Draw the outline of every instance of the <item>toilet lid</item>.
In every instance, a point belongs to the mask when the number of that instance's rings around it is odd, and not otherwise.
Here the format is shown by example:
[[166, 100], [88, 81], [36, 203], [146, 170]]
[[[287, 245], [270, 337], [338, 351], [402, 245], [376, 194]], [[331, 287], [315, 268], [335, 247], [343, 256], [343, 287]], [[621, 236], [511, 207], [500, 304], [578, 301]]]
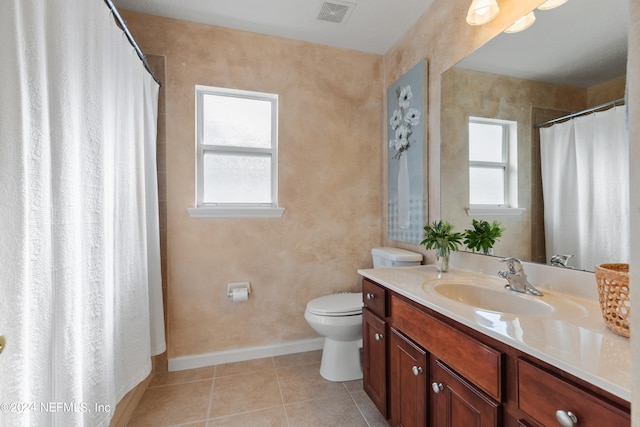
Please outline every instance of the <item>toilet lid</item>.
[[343, 316], [350, 315], [354, 315], [362, 313], [362, 308], [363, 304], [362, 297], [362, 292], [358, 293], [339, 293], [325, 296], [314, 299], [308, 302], [307, 307], [307, 311], [315, 314], [324, 315]]

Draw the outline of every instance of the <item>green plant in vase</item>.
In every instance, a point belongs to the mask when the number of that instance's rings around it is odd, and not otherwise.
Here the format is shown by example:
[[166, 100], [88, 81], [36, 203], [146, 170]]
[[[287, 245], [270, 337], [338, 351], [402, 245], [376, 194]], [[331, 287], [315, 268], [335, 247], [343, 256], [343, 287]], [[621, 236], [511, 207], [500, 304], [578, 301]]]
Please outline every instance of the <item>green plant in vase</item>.
[[424, 228], [424, 239], [421, 243], [427, 250], [435, 249], [436, 253], [436, 266], [439, 272], [444, 272], [448, 271], [449, 256], [451, 251], [457, 251], [462, 241], [463, 237], [462, 233], [453, 231], [453, 225], [446, 221], [439, 220], [431, 225], [427, 224]]
[[493, 246], [497, 240], [501, 237], [504, 230], [500, 222], [495, 220], [491, 223], [485, 220], [480, 220], [472, 219], [472, 228], [464, 230], [464, 243], [468, 248], [474, 252], [482, 252], [483, 254], [492, 255], [493, 253]]

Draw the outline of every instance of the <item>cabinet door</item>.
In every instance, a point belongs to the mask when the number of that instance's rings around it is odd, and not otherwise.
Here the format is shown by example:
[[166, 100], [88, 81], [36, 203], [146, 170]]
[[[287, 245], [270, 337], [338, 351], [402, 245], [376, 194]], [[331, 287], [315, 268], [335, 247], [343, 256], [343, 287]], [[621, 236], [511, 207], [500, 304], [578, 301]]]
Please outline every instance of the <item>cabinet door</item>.
[[363, 388], [381, 413], [386, 419], [388, 416], [387, 393], [387, 348], [386, 323], [368, 310], [364, 308], [363, 315]]
[[393, 295], [391, 299], [391, 310], [394, 327], [410, 336], [414, 342], [429, 351], [430, 357], [434, 357], [444, 361], [450, 367], [496, 401], [502, 401], [504, 392], [503, 388], [504, 356], [503, 352], [497, 350], [473, 338], [455, 327], [433, 317], [427, 314], [415, 305]]
[[431, 425], [435, 427], [459, 427], [463, 426], [492, 427], [498, 426], [501, 418], [501, 405], [494, 401], [447, 367], [440, 360], [432, 360], [431, 409]]
[[396, 427], [426, 427], [428, 404], [426, 390], [428, 378], [428, 368], [426, 352], [397, 331], [391, 328], [390, 357], [391, 426]]

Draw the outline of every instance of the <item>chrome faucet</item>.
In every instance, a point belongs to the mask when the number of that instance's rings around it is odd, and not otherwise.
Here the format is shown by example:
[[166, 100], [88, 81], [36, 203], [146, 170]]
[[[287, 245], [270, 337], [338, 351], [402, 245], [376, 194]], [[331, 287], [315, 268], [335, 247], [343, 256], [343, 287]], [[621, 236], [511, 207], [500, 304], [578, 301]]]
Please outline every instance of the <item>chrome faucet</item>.
[[575, 268], [567, 265], [569, 259], [575, 256], [573, 254], [569, 255], [565, 254], [555, 254], [557, 255], [553, 255], [550, 259], [550, 263], [553, 267], [554, 266], [573, 269], [571, 268]]
[[524, 293], [536, 296], [543, 296], [543, 293], [536, 289], [533, 285], [529, 283], [520, 260], [516, 258], [502, 258], [498, 260], [507, 264], [508, 270], [502, 270], [498, 272], [498, 276], [507, 280], [509, 282], [505, 286], [505, 288], [518, 292]]

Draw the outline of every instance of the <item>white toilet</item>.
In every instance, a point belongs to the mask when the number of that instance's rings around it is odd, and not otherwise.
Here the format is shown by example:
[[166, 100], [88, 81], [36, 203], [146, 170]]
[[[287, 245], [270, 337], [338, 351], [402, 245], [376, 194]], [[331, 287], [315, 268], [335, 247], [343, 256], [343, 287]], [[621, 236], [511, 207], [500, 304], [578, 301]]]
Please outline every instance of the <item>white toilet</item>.
[[[311, 327], [319, 334], [325, 337], [320, 372], [321, 376], [330, 381], [338, 382], [362, 379], [362, 369], [360, 353], [362, 346], [362, 293], [348, 293], [344, 292], [317, 298], [308, 302], [305, 312], [305, 318]], [[372, 249], [373, 268], [410, 266], [419, 265], [423, 255], [396, 248], [385, 247]]]

